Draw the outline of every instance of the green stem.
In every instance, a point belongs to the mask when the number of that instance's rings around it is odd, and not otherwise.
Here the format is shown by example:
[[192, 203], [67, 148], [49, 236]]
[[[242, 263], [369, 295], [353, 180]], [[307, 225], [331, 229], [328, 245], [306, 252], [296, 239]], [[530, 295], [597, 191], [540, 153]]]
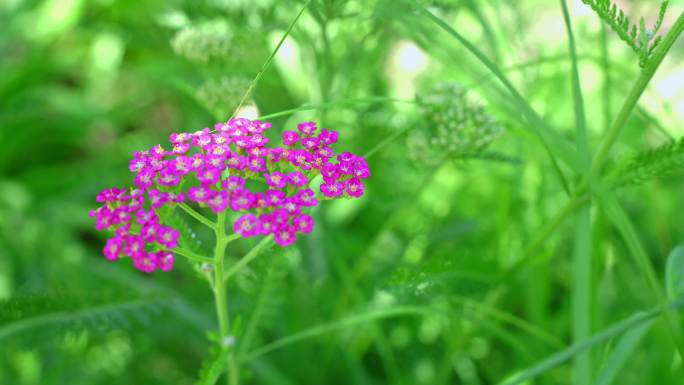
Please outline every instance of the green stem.
[[237, 273], [250, 262], [258, 256], [260, 251], [264, 247], [272, 241], [273, 237], [269, 236], [264, 238], [256, 245], [242, 258], [228, 269], [224, 274], [224, 280], [228, 281], [227, 280], [235, 274]]
[[366, 97], [342, 99], [318, 104], [303, 105], [295, 108], [284, 110], [269, 114], [260, 116], [259, 119], [264, 120], [282, 116], [291, 115], [303, 111], [313, 110], [350, 105], [369, 103], [397, 103], [416, 104], [414, 100], [399, 99], [387, 97], [372, 96]]
[[[230, 336], [230, 327], [224, 278], [224, 256], [228, 241], [225, 230], [226, 215], [224, 211], [223, 213], [218, 214], [215, 228], [216, 244], [214, 254], [214, 287], [213, 287], [216, 309], [219, 325], [220, 338], [222, 344], [227, 343]], [[237, 364], [231, 351], [228, 356], [228, 374], [227, 383], [230, 385], [237, 385], [239, 382], [239, 376]]]
[[198, 212], [186, 204], [184, 203], [178, 203], [178, 207], [185, 211], [187, 213], [194, 218], [211, 229], [215, 229], [215, 224]]
[[193, 252], [189, 250], [178, 247], [177, 247], [172, 250], [172, 252], [178, 254], [187, 258], [198, 262], [209, 263], [213, 264], [214, 263], [214, 259], [202, 256]]
[[232, 114], [230, 119], [233, 119], [244, 103], [251, 94], [263, 75], [270, 65], [272, 61], [284, 42], [291, 32], [297, 22], [311, 2], [313, 0], [308, 0], [300, 10], [294, 19], [290, 24], [273, 51], [266, 60], [246, 91], [235, 110]]

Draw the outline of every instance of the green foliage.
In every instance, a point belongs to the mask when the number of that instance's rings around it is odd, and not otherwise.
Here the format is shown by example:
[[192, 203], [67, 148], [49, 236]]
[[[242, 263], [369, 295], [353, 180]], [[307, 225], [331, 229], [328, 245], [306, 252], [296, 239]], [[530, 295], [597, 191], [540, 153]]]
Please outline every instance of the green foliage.
[[584, 3], [589, 5], [603, 21], [607, 23], [615, 33], [617, 33], [621, 40], [628, 44], [639, 57], [639, 66], [645, 67], [661, 40], [661, 36], [657, 35], [661, 26], [669, 4], [669, 0], [664, 0], [660, 5], [659, 12], [657, 20], [650, 30], [647, 28], [643, 16], [639, 21], [638, 25], [631, 23], [629, 18], [623, 10], [610, 0], [582, 0]]
[[684, 298], [684, 246], [678, 246], [673, 249], [668, 258], [665, 271], [665, 281], [667, 296], [672, 300], [676, 300]]
[[225, 369], [230, 349], [219, 344], [215, 344], [210, 351], [209, 357], [203, 362], [200, 371], [198, 380], [195, 383], [195, 385], [214, 385]]
[[207, 255], [205, 250], [199, 237], [195, 230], [191, 227], [178, 208], [176, 208], [165, 215], [163, 220], [171, 226], [179, 231], [178, 244], [183, 248], [202, 255]]
[[270, 326], [282, 309], [282, 305], [284, 301], [282, 294], [284, 287], [284, 278], [288, 271], [288, 267], [287, 260], [281, 256], [270, 256], [266, 264], [262, 264], [261, 268], [257, 270], [254, 285], [258, 287], [258, 291], [245, 326], [244, 332], [239, 339], [238, 350], [239, 354], [243, 354], [250, 350], [261, 327]]
[[680, 174], [684, 171], [684, 139], [667, 143], [654, 149], [643, 152], [621, 162], [619, 166], [614, 169], [611, 174], [611, 178], [613, 186], [618, 187], [632, 186], [642, 184], [652, 179], [665, 177]]
[[35, 342], [38, 340], [37, 336], [48, 337], [62, 334], [68, 331], [87, 329], [97, 329], [102, 330], [119, 327], [128, 327], [133, 322], [146, 324], [150, 314], [160, 311], [168, 303], [168, 298], [160, 295], [152, 295], [143, 297], [111, 292], [108, 296], [102, 294], [87, 296], [78, 296], [55, 293], [50, 294], [44, 293], [30, 296], [16, 297], [0, 303], [0, 341], [15, 338], [28, 339]]
[[597, 377], [596, 385], [608, 385], [614, 382], [620, 371], [639, 344], [651, 328], [653, 323], [652, 321], [648, 321], [638, 326], [627, 332], [621, 337], [603, 366]]

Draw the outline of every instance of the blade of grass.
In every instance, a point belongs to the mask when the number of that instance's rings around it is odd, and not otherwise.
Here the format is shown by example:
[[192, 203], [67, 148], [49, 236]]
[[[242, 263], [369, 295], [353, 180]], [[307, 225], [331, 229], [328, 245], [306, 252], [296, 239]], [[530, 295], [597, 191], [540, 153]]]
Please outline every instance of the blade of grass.
[[629, 331], [623, 336], [620, 339], [606, 363], [599, 374], [595, 385], [610, 385], [614, 380], [618, 373], [634, 350], [653, 325], [653, 321], [649, 320]]
[[[589, 337], [591, 329], [591, 229], [591, 199], [588, 204], [581, 208], [576, 217], [573, 259], [573, 341], [576, 343]], [[576, 131], [576, 139], [578, 152], [583, 161], [585, 170], [589, 170], [590, 155], [588, 141], [584, 103], [580, 81], [576, 45], [566, 0], [560, 0], [561, 8], [568, 38], [568, 48], [571, 61], [571, 79]], [[572, 380], [575, 385], [583, 385], [591, 383], [591, 349], [577, 355], [573, 361], [572, 374]]]
[[303, 111], [316, 110], [340, 106], [347, 105], [351, 105], [369, 103], [381, 103], [385, 102], [390, 103], [400, 103], [415, 104], [416, 102], [412, 100], [399, 99], [387, 97], [375, 97], [370, 97], [344, 99], [318, 104], [304, 105], [299, 107], [260, 116], [260, 119], [271, 119], [277, 117], [291, 115]]
[[269, 67], [273, 59], [281, 47], [285, 40], [289, 35], [299, 19], [312, 1], [313, 0], [308, 0], [302, 7], [299, 12], [290, 24], [273, 51], [266, 60], [248, 88], [232, 114], [230, 119], [233, 119], [244, 103], [251, 94], [265, 72]]
[[421, 315], [430, 313], [430, 309], [425, 307], [405, 306], [370, 312], [365, 314], [353, 316], [329, 323], [319, 325], [274, 341], [244, 355], [242, 361], [247, 362], [255, 359], [263, 355], [286, 346], [327, 333], [366, 323], [372, 321], [381, 319], [398, 317], [410, 315]]
[[604, 191], [599, 195], [603, 208], [607, 215], [621, 234], [635, 260], [639, 269], [644, 276], [650, 289], [656, 298], [659, 307], [672, 340], [682, 359], [684, 362], [684, 347], [681, 343], [679, 330], [676, 322], [673, 316], [667, 309], [667, 303], [666, 296], [646, 253], [634, 227], [629, 218], [617, 201], [612, 193]]
[[[558, 366], [571, 359], [576, 355], [590, 348], [635, 328], [657, 317], [662, 314], [661, 309], [652, 309], [654, 310], [640, 312], [603, 330], [584, 340], [573, 344], [565, 349], [554, 354], [546, 358], [529, 368], [500, 382], [499, 385], [516, 385], [524, 383]], [[680, 309], [684, 307], [684, 300], [668, 305], [668, 309]]]

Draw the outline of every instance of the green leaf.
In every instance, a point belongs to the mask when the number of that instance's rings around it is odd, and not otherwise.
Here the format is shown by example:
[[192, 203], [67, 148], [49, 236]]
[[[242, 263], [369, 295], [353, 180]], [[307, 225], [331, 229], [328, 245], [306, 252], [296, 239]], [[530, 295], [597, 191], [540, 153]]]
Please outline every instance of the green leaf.
[[28, 297], [16, 298], [0, 303], [0, 341], [13, 337], [26, 335], [30, 337], [37, 333], [55, 334], [72, 329], [95, 328], [114, 325], [123, 326], [130, 324], [129, 320], [137, 319], [143, 321], [147, 318], [146, 312], [150, 309], [163, 307], [169, 302], [167, 297], [156, 295], [134, 298], [113, 298], [109, 299], [80, 297], [69, 295], [44, 294]]
[[665, 276], [666, 290], [668, 298], [673, 299], [679, 299], [684, 297], [684, 246], [680, 245], [673, 249], [668, 258], [666, 267]]
[[620, 339], [606, 363], [601, 370], [595, 385], [608, 385], [612, 383], [622, 367], [633, 352], [640, 342], [650, 329], [653, 324], [653, 320], [649, 320], [641, 325], [637, 326], [623, 335]]
[[229, 350], [227, 348], [219, 347], [213, 348], [209, 357], [203, 362], [196, 385], [214, 385], [223, 372], [227, 362]]

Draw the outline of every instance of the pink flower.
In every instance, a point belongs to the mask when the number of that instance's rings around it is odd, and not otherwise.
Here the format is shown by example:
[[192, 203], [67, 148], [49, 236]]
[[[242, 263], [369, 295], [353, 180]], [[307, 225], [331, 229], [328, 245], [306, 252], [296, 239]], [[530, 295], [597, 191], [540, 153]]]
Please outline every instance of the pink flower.
[[137, 174], [135, 180], [135, 185], [140, 188], [143, 189], [149, 188], [154, 182], [154, 172], [150, 170], [144, 169], [144, 170]]
[[139, 209], [141, 210], [136, 211], [136, 221], [137, 223], [142, 225], [150, 223], [158, 223], [158, 217], [154, 211], [155, 210], [149, 210]]
[[168, 271], [172, 270], [174, 262], [174, 257], [173, 253], [164, 250], [160, 250], [151, 254], [151, 258], [154, 263], [155, 267], [163, 271]]
[[263, 214], [258, 218], [257, 227], [257, 233], [263, 235], [268, 235], [273, 233], [275, 227], [273, 221], [273, 216], [270, 214]]
[[253, 195], [247, 190], [238, 190], [234, 191], [230, 198], [230, 206], [233, 211], [242, 211], [251, 209], [253, 205], [255, 200]]
[[284, 226], [278, 228], [275, 232], [275, 243], [282, 247], [286, 247], [294, 243], [297, 239], [295, 231], [293, 227], [289, 226]]
[[266, 171], [265, 160], [262, 158], [254, 156], [249, 156], [247, 160], [247, 168], [250, 170], [254, 172], [262, 172]]
[[195, 171], [201, 170], [204, 166], [205, 162], [205, 157], [204, 155], [200, 153], [195, 153], [190, 159], [190, 170]]
[[[156, 211], [173, 209], [176, 204], [187, 201], [199, 204], [200, 208], [219, 214], [229, 209], [243, 213], [233, 225], [235, 231], [245, 237], [274, 234], [277, 245], [286, 246], [296, 241], [298, 233], [310, 233], [314, 225], [314, 218], [301, 212], [320, 203], [314, 191], [307, 187], [309, 181], [321, 174], [324, 182], [319, 189], [328, 198], [363, 196], [365, 187], [361, 180], [371, 177], [370, 169], [365, 159], [348, 152], [337, 155], [331, 146], [339, 140], [337, 131], [318, 128], [314, 122], [303, 122], [297, 126], [297, 131], [285, 131], [282, 136], [282, 146], [268, 149], [269, 140], [264, 132], [272, 126], [269, 122], [237, 118], [224, 123], [214, 124], [214, 132], [208, 128], [192, 133], [174, 133], [169, 136], [170, 151], [158, 144], [146, 151], [135, 152], [129, 164], [130, 171], [134, 173], [133, 189], [112, 188], [101, 191], [95, 199], [101, 206], [88, 214], [95, 219], [95, 229], [100, 230], [111, 229], [116, 235], [106, 242], [103, 253], [108, 260], [118, 259], [122, 253], [132, 258], [135, 268], [148, 273], [157, 270], [168, 271], [173, 267], [174, 257], [170, 250], [178, 245], [179, 231], [162, 223]], [[253, 187], [258, 192], [254, 193], [248, 189]]]
[[151, 243], [156, 241], [159, 235], [159, 231], [160, 227], [157, 223], [146, 223], [141, 227], [140, 234], [145, 242]]
[[297, 132], [293, 131], [284, 131], [282, 136], [283, 144], [287, 146], [294, 146], [299, 140], [299, 135]]
[[139, 236], [132, 235], [127, 237], [125, 241], [124, 253], [128, 256], [132, 258], [139, 258], [145, 254], [145, 243], [143, 238]]
[[301, 142], [303, 147], [304, 147], [309, 150], [313, 150], [317, 149], [320, 144], [320, 139], [316, 137], [309, 137], [307, 138], [303, 138]]
[[302, 134], [307, 135], [311, 135], [317, 130], [317, 126], [315, 122], [304, 122], [299, 124], [298, 124], [297, 128]]
[[288, 183], [292, 185], [292, 186], [299, 187], [305, 186], [308, 182], [306, 176], [302, 173], [298, 171], [293, 171], [295, 172], [292, 172], [287, 175], [287, 179]]
[[225, 211], [229, 203], [229, 191], [220, 191], [207, 201], [206, 202], [207, 205], [213, 212], [217, 214]]
[[242, 170], [246, 168], [247, 162], [246, 158], [244, 156], [238, 155], [233, 153], [228, 156], [227, 161], [228, 168], [236, 170]]
[[221, 171], [217, 169], [213, 168], [206, 168], [200, 171], [197, 171], [197, 178], [202, 185], [213, 185], [219, 182], [221, 175]]
[[202, 203], [206, 202], [212, 198], [217, 193], [206, 186], [201, 186], [199, 187], [191, 187], [188, 191], [188, 199], [195, 202]]
[[236, 221], [233, 226], [234, 232], [244, 237], [248, 238], [257, 235], [258, 228], [257, 225], [257, 218], [252, 214], [246, 214], [239, 217]]
[[299, 206], [310, 207], [316, 206], [318, 203], [318, 201], [313, 190], [307, 188], [302, 190], [298, 191], [296, 195], [296, 201]]
[[160, 226], [157, 232], [157, 242], [163, 246], [167, 248], [171, 249], [175, 248], [178, 244], [179, 232], [172, 228], [168, 227]]
[[158, 183], [163, 186], [177, 186], [180, 182], [180, 176], [174, 172], [169, 168], [166, 168], [161, 170], [159, 174]]
[[357, 178], [353, 178], [345, 181], [345, 191], [349, 196], [357, 198], [361, 197], [364, 193], [364, 186], [362, 182]]
[[370, 169], [365, 159], [358, 157], [360, 158], [356, 158], [356, 160], [353, 164], [353, 174], [357, 177], [363, 179], [370, 177]]
[[288, 212], [289, 215], [295, 215], [300, 213], [301, 212], [299, 203], [297, 199], [293, 197], [287, 197], [289, 198], [285, 198], [284, 202], [279, 206], [284, 209]]
[[236, 190], [241, 189], [245, 186], [245, 181], [244, 179], [237, 176], [230, 176], [225, 180], [223, 181], [222, 186], [227, 190], [231, 192]]
[[269, 203], [270, 206], [279, 206], [284, 202], [285, 198], [285, 193], [279, 190], [268, 190], [266, 193], [266, 199]]
[[274, 171], [273, 173], [268, 174], [264, 174], [264, 177], [268, 185], [274, 188], [281, 189], [286, 186], [287, 182], [286, 175], [278, 171]]
[[339, 177], [340, 176], [338, 164], [327, 163], [326, 162], [321, 169], [321, 174], [325, 182], [332, 182], [336, 181]]
[[268, 161], [275, 163], [280, 161], [282, 159], [283, 155], [283, 149], [281, 148], [272, 148], [270, 149], [266, 149], [267, 151], [266, 157]]
[[256, 147], [262, 147], [266, 145], [269, 141], [270, 140], [260, 134], [256, 134], [252, 136], [251, 135], [250, 141], [251, 139], [251, 144]]
[[339, 197], [343, 195], [345, 187], [342, 182], [326, 182], [320, 185], [320, 190], [326, 197], [331, 198]]
[[118, 259], [121, 252], [123, 248], [123, 239], [119, 237], [108, 239], [104, 248], [103, 253], [108, 260], [112, 261]]
[[296, 167], [305, 167], [312, 159], [312, 155], [308, 152], [304, 150], [292, 150], [288, 155], [288, 161]]
[[293, 226], [296, 230], [296, 231], [301, 233], [308, 234], [313, 230], [314, 221], [312, 217], [306, 214], [302, 214], [294, 218], [293, 222]]
[[142, 253], [141, 255], [133, 259], [134, 267], [139, 270], [146, 273], [152, 273], [156, 268], [156, 263], [152, 255], [147, 253]]
[[279, 208], [279, 209], [274, 210], [270, 218], [275, 228], [276, 227], [281, 227], [287, 225], [289, 221], [290, 217], [289, 213], [284, 209]]
[[338, 132], [334, 131], [328, 131], [327, 129], [323, 128], [319, 134], [318, 137], [321, 141], [322, 142], [327, 145], [331, 145], [337, 142], [338, 138]]

